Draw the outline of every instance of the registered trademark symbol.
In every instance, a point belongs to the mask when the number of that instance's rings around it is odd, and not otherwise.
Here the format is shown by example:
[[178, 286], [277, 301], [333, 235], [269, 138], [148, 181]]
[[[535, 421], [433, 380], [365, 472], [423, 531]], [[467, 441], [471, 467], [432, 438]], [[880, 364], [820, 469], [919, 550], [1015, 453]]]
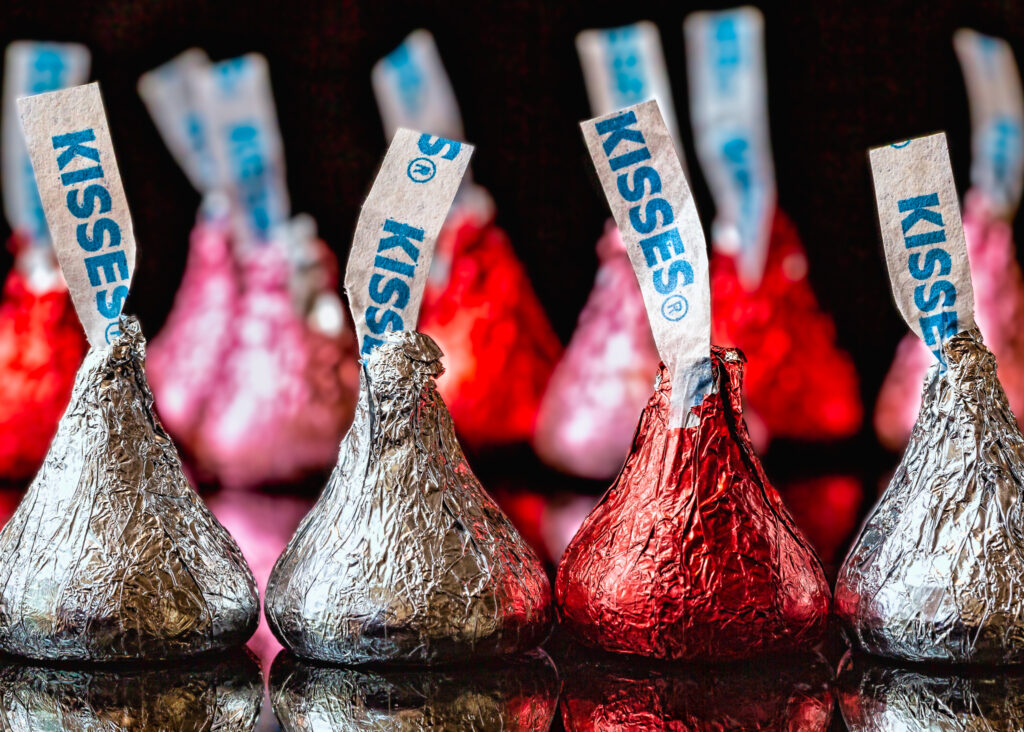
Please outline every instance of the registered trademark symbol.
[[664, 300], [661, 310], [663, 317], [670, 321], [678, 321], [684, 318], [688, 312], [688, 301], [682, 295], [672, 295]]
[[120, 329], [118, 321], [111, 321], [106, 327], [104, 336], [108, 345], [112, 344], [113, 340], [121, 335]]
[[408, 167], [407, 172], [408, 177], [413, 181], [419, 183], [424, 183], [430, 181], [436, 174], [436, 166], [434, 162], [428, 158], [424, 157], [420, 157], [411, 161]]

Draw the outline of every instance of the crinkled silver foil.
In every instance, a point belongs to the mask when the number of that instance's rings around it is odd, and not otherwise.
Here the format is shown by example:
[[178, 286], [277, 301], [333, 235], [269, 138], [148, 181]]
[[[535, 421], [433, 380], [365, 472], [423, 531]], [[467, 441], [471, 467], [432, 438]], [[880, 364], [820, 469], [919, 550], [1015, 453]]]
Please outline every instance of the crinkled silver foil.
[[471, 668], [449, 669], [391, 670], [330, 667], [311, 665], [286, 652], [278, 656], [271, 669], [270, 692], [274, 711], [284, 732], [354, 732], [358, 730], [471, 730], [475, 732], [545, 732], [551, 727], [557, 708], [559, 682], [554, 665], [542, 651], [498, 664], [476, 664]]
[[1024, 673], [1019, 669], [987, 669], [979, 666], [971, 670], [946, 666], [920, 666], [901, 668], [848, 654], [841, 662], [837, 687], [837, 700], [847, 728], [850, 732], [1018, 732], [1024, 729]]
[[173, 444], [155, 417], [144, 371], [145, 344], [136, 319], [122, 318], [120, 335], [108, 351], [90, 350], [78, 372], [71, 399], [43, 465], [12, 518], [0, 533], [0, 650], [37, 659], [97, 661], [174, 658], [242, 644], [253, 634], [259, 618], [259, 602], [255, 580], [236, 543], [190, 487]]
[[247, 732], [256, 727], [263, 699], [263, 686], [258, 662], [245, 651], [236, 651], [225, 657], [172, 666], [64, 668], [37, 666], [8, 661], [0, 662], [0, 729], [4, 732], [99, 732], [184, 732], [188, 731]]
[[341, 445], [338, 463], [321, 497], [300, 526], [270, 574], [266, 596], [266, 615], [272, 630], [285, 647], [305, 658], [341, 663], [394, 662], [427, 664], [513, 653], [535, 647], [546, 637], [552, 618], [549, 582], [539, 560], [474, 476], [456, 438], [451, 418], [435, 387], [435, 377], [442, 372], [440, 348], [426, 335], [402, 332], [390, 334], [364, 365], [354, 422]]
[[835, 595], [835, 609], [853, 640], [868, 652], [913, 661], [1012, 663], [1024, 661], [1024, 520], [1022, 497], [1024, 474], [1024, 439], [997, 378], [995, 360], [976, 329], [953, 336], [943, 347], [949, 369], [941, 374], [937, 363], [928, 374], [921, 410], [909, 444], [892, 481], [867, 520], [840, 570]]

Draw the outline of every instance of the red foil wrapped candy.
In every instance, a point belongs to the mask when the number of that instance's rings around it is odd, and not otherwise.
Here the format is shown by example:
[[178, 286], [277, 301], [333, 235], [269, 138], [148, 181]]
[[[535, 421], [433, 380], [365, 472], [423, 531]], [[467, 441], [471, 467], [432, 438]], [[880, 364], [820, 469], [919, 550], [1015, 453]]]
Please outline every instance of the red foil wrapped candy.
[[237, 254], [241, 275], [241, 294], [236, 311], [228, 355], [218, 388], [210, 395], [195, 448], [201, 467], [215, 475], [224, 486], [240, 488], [295, 479], [334, 464], [339, 442], [352, 419], [356, 393], [349, 380], [347, 363], [355, 361], [354, 337], [343, 321], [335, 334], [312, 329], [295, 307], [289, 284], [291, 272], [282, 240], [252, 246]]
[[567, 548], [557, 573], [556, 601], [567, 630], [588, 645], [611, 651], [674, 659], [730, 660], [786, 650], [805, 649], [819, 640], [825, 631], [831, 597], [819, 559], [788, 513], [760, 464], [742, 419], [741, 401], [742, 355], [734, 350], [712, 347], [712, 362], [718, 387], [690, 412], [699, 422], [688, 427], [668, 429], [671, 388], [667, 369], [662, 365], [655, 392], [641, 418], [631, 452], [619, 476]]
[[804, 248], [792, 223], [778, 208], [774, 217], [763, 278], [755, 290], [747, 290], [739, 277], [736, 255], [714, 249], [710, 262], [713, 342], [740, 348], [750, 360], [745, 388], [748, 407], [763, 425], [770, 439], [779, 437], [806, 440], [824, 440], [848, 437], [858, 430], [863, 416], [856, 371], [850, 355], [837, 346], [835, 328], [831, 317], [822, 311], [807, 279], [808, 264]]
[[196, 432], [206, 401], [215, 388], [229, 347], [232, 322], [239, 295], [239, 287], [231, 250], [230, 224], [226, 217], [201, 216], [191, 234], [186, 267], [169, 316], [149, 349], [147, 360], [147, 370], [159, 414], [169, 433], [190, 452], [196, 452]]
[[473, 447], [528, 441], [533, 433], [537, 412], [551, 373], [561, 353], [561, 345], [516, 256], [506, 233], [472, 206], [461, 206], [450, 215], [438, 240], [434, 260], [420, 312], [419, 330], [430, 335], [446, 355], [447, 370], [438, 380], [438, 389], [448, 406], [462, 441]]
[[76, 373], [86, 350], [85, 336], [71, 302], [67, 288], [53, 258], [53, 250], [47, 245], [31, 244], [16, 235], [10, 239], [10, 247], [15, 253], [15, 263], [7, 277], [0, 302], [0, 478], [14, 480], [31, 477], [41, 465], [57, 428], [58, 421], [68, 405]]
[[540, 407], [533, 443], [538, 455], [547, 463], [567, 473], [593, 479], [606, 479], [614, 476], [628, 453], [635, 428], [636, 414], [643, 409], [651, 393], [651, 374], [656, 372], [659, 359], [639, 285], [617, 227], [610, 221], [597, 245], [599, 265], [594, 287], [580, 315], [576, 330], [552, 375]]

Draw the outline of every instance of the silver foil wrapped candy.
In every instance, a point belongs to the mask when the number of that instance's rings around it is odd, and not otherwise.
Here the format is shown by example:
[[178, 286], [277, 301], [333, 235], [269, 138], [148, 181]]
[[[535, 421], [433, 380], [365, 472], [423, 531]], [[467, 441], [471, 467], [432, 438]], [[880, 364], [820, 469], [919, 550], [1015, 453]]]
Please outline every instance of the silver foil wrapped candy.
[[184, 664], [80, 668], [35, 666], [17, 662], [0, 664], [0, 730], [7, 732], [94, 732], [147, 732], [155, 730], [180, 732], [210, 730], [221, 732], [250, 732], [258, 721], [263, 699], [263, 685], [257, 661], [247, 652], [239, 650], [217, 658]]
[[941, 373], [937, 363], [928, 374], [921, 410], [906, 451], [890, 484], [862, 528], [838, 575], [834, 608], [855, 643], [871, 653], [913, 661], [1016, 663], [1024, 661], [1024, 564], [1024, 440], [996, 374], [995, 360], [976, 329], [959, 333], [944, 344], [943, 351], [949, 368]]
[[108, 350], [91, 349], [78, 373], [71, 399], [42, 467], [12, 518], [0, 533], [0, 650], [43, 660], [113, 661], [123, 659], [167, 659], [240, 645], [254, 633], [260, 612], [255, 580], [234, 540], [204, 505], [185, 477], [176, 449], [155, 416], [144, 370], [145, 345], [137, 319], [121, 318], [121, 333]]
[[270, 694], [274, 710], [284, 732], [326, 732], [366, 730], [466, 730], [514, 732], [537, 732], [549, 729], [556, 713], [559, 688], [557, 673], [550, 659], [540, 650], [506, 662], [474, 664], [472, 668], [418, 669], [370, 669], [318, 666], [306, 663], [283, 651], [274, 662], [270, 676]]
[[338, 463], [318, 502], [304, 520], [270, 574], [265, 609], [271, 629], [285, 646], [301, 657], [339, 663], [394, 662], [429, 664], [514, 653], [535, 647], [546, 636], [552, 619], [549, 583], [540, 562], [474, 476], [455, 436], [452, 420], [434, 384], [442, 370], [440, 349], [427, 335], [395, 331], [364, 363], [355, 420], [341, 445]]

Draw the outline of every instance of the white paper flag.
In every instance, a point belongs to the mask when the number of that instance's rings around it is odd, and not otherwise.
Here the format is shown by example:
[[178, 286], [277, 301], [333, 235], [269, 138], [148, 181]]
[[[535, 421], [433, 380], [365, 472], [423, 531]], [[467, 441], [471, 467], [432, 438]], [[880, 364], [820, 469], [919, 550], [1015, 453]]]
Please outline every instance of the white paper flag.
[[98, 84], [91, 84], [19, 99], [17, 104], [40, 195], [56, 253], [73, 301], [90, 343], [95, 348], [106, 348], [119, 332], [119, 319], [130, 285], [135, 263], [135, 242], [132, 222], [121, 180]]
[[427, 276], [437, 237], [457, 192], [473, 151], [472, 145], [405, 129], [399, 129], [394, 136], [359, 217], [346, 269], [345, 282], [362, 355], [368, 355], [381, 343], [386, 331], [415, 329]]

